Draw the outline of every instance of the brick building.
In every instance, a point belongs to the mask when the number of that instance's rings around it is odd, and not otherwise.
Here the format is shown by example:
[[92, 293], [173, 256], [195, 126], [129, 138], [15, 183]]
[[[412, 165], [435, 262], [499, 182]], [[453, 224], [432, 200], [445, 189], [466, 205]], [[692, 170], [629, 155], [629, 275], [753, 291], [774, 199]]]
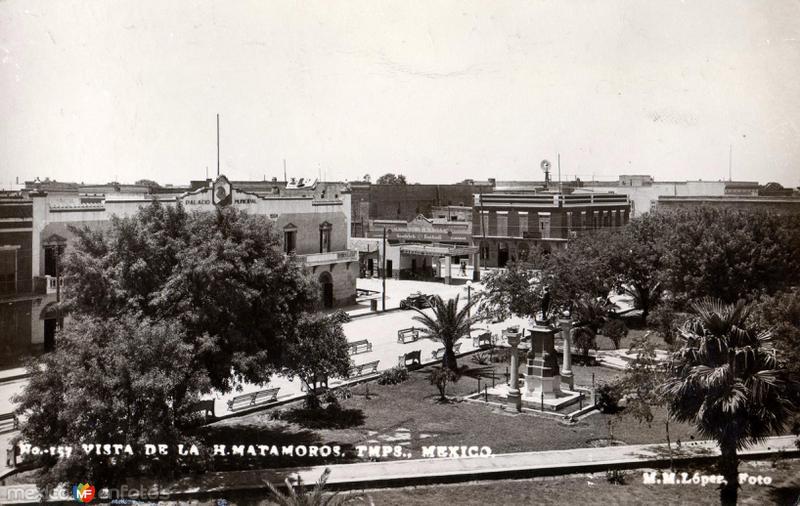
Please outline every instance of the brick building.
[[689, 208], [701, 206], [753, 211], [762, 210], [782, 214], [800, 214], [800, 196], [776, 196], [728, 195], [726, 196], [705, 196], [687, 197], [663, 196], [658, 199], [658, 209], [681, 208]]
[[471, 206], [473, 194], [490, 193], [494, 190], [493, 182], [466, 182], [447, 185], [425, 184], [379, 185], [362, 182], [351, 182], [352, 237], [370, 237], [369, 226], [370, 220], [398, 220], [411, 221], [419, 215], [432, 216], [433, 208], [445, 206]]
[[211, 211], [218, 205], [231, 205], [251, 213], [270, 217], [286, 253], [296, 254], [305, 264], [307, 272], [321, 284], [320, 300], [324, 307], [346, 306], [355, 303], [358, 253], [347, 248], [350, 219], [349, 192], [336, 193], [336, 198], [319, 199], [314, 195], [280, 196], [243, 191], [221, 175], [215, 182], [209, 181], [193, 190], [176, 193], [171, 191], [109, 192], [98, 201], [96, 192], [88, 203], [85, 195], [72, 187], [59, 187], [52, 191], [34, 190], [0, 198], [0, 304], [3, 308], [0, 314], [0, 348], [19, 354], [53, 347], [57, 315], [54, 310], [60, 291], [58, 280], [58, 259], [73, 237], [69, 225], [102, 228], [108, 226], [111, 216], [128, 217], [155, 198], [167, 205], [180, 202], [190, 211]]
[[534, 246], [546, 251], [565, 246], [568, 240], [588, 231], [604, 228], [616, 228], [628, 223], [630, 216], [630, 204], [627, 196], [612, 193], [568, 194], [547, 192], [535, 193], [530, 192], [512, 193], [475, 194], [472, 233], [473, 243], [480, 246], [481, 265], [489, 267], [504, 267], [509, 261], [525, 258]]

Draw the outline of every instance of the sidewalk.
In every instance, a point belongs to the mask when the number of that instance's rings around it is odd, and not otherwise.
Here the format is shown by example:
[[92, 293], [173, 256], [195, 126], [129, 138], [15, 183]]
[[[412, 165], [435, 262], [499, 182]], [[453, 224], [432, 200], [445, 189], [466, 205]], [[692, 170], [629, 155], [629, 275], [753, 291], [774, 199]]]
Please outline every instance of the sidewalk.
[[[326, 467], [332, 471], [327, 485], [329, 489], [354, 489], [470, 481], [482, 479], [501, 479], [559, 475], [601, 471], [614, 468], [625, 469], [664, 467], [669, 463], [665, 444], [651, 444], [536, 452], [500, 454], [487, 458], [478, 457], [456, 458], [429, 458], [296, 468], [276, 470], [256, 470], [208, 474], [184, 479], [159, 489], [173, 500], [211, 493], [221, 496], [237, 491], [265, 490], [263, 479], [280, 485], [286, 477], [301, 478], [305, 484], [315, 484]], [[763, 443], [739, 452], [741, 459], [753, 459], [779, 455], [787, 457], [800, 455], [793, 436], [770, 437]], [[672, 448], [682, 456], [676, 460], [680, 462], [712, 459], [720, 454], [716, 443], [709, 441], [699, 441]], [[19, 491], [35, 489], [32, 484], [13, 487], [7, 486], [0, 487], [0, 504], [18, 504], [39, 502], [40, 498], [33, 490], [25, 494], [26, 500], [9, 499], [9, 492], [22, 495]], [[131, 488], [150, 489], [150, 483], [130, 484]]]

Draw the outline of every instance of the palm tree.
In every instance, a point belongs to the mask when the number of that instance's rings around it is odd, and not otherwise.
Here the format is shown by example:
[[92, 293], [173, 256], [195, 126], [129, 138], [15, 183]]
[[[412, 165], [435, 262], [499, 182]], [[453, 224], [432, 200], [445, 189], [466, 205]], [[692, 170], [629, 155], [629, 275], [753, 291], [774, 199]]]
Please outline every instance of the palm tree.
[[719, 469], [726, 481], [720, 488], [721, 505], [736, 504], [738, 484], [738, 450], [764, 439], [773, 433], [781, 433], [791, 415], [793, 406], [785, 394], [792, 380], [778, 367], [770, 345], [771, 331], [758, 332], [750, 322], [752, 308], [743, 301], [730, 305], [711, 298], [705, 298], [691, 305], [696, 313], [680, 330], [683, 347], [672, 355], [668, 377], [664, 384], [671, 418], [684, 422], [692, 422], [703, 436], [715, 439], [720, 447]]
[[460, 310], [458, 309], [459, 295], [445, 302], [439, 295], [432, 297], [431, 306], [434, 316], [430, 316], [418, 308], [413, 308], [419, 314], [412, 319], [422, 324], [424, 333], [423, 337], [440, 342], [445, 349], [442, 366], [453, 371], [459, 371], [454, 350], [454, 346], [461, 338], [469, 336], [472, 325], [480, 320], [479, 316], [470, 316], [470, 311], [475, 302], [468, 303]]
[[582, 350], [583, 358], [584, 363], [588, 363], [589, 349], [596, 348], [596, 336], [598, 331], [604, 324], [606, 317], [607, 311], [605, 303], [593, 298], [581, 298], [576, 300], [573, 306], [572, 313], [574, 320], [572, 335], [574, 346]]

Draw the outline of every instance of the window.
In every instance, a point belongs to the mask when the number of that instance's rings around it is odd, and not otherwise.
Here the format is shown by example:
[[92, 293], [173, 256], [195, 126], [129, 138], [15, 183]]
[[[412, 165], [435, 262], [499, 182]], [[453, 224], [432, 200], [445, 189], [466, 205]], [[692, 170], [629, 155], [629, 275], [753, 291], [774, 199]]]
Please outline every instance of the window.
[[16, 294], [17, 268], [17, 262], [16, 258], [17, 254], [16, 248], [10, 249], [0, 249], [0, 294]]
[[58, 263], [64, 250], [64, 245], [52, 245], [50, 246], [45, 246], [45, 275], [52, 276], [58, 276], [60, 268]]
[[331, 251], [331, 231], [332, 227], [330, 223], [326, 222], [320, 225], [319, 242], [319, 253], [327, 253]]
[[296, 243], [297, 229], [294, 225], [290, 224], [284, 227], [284, 253], [289, 254], [296, 252]]

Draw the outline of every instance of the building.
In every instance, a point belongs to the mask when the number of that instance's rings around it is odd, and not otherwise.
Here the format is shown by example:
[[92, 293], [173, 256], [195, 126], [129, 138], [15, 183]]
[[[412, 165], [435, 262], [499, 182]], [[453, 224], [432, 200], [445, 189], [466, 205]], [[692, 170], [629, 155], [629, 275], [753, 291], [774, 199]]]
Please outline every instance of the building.
[[550, 192], [524, 192], [518, 193], [505, 192], [475, 195], [472, 232], [473, 243], [480, 246], [481, 266], [503, 267], [510, 261], [526, 258], [532, 248], [538, 247], [546, 252], [566, 245], [568, 240], [588, 231], [620, 227], [628, 223], [630, 216], [630, 203], [627, 195], [608, 193], [577, 193], [569, 194]]
[[728, 195], [726, 196], [708, 196], [686, 197], [663, 196], [658, 198], [658, 208], [662, 209], [699, 207], [699, 206], [756, 211], [762, 210], [780, 214], [800, 214], [800, 196], [774, 196]]
[[366, 182], [350, 182], [352, 213], [352, 237], [370, 237], [369, 224], [371, 220], [398, 220], [411, 221], [419, 215], [432, 216], [433, 208], [445, 206], [470, 206], [473, 198], [472, 194], [489, 193], [493, 191], [493, 182], [481, 182], [467, 181], [460, 183], [445, 185], [427, 184], [379, 185]]
[[[380, 261], [379, 251], [383, 249], [382, 241], [385, 234], [386, 244], [386, 276], [399, 279], [440, 280], [448, 284], [452, 283], [453, 269], [464, 264], [463, 272], [467, 272], [467, 264], [471, 276], [478, 280], [479, 272], [477, 261], [478, 249], [472, 245], [472, 221], [454, 219], [457, 211], [463, 214], [464, 206], [450, 211], [450, 219], [447, 218], [447, 210], [439, 210], [446, 216], [438, 218], [430, 218], [420, 215], [411, 220], [370, 220], [369, 231], [371, 240], [353, 241], [360, 248], [367, 248], [366, 254], [374, 251], [376, 260]], [[364, 271], [366, 276], [380, 275], [380, 266], [368, 261]]]
[[79, 189], [59, 187], [51, 193], [39, 188], [0, 198], [0, 281], [2, 285], [0, 324], [4, 347], [16, 353], [51, 349], [55, 345], [54, 336], [58, 316], [55, 309], [60, 292], [58, 259], [73, 238], [69, 225], [102, 228], [108, 226], [111, 216], [131, 216], [154, 199], [168, 205], [180, 202], [190, 211], [211, 211], [217, 206], [233, 206], [251, 213], [269, 217], [281, 239], [282, 246], [287, 254], [295, 254], [305, 264], [307, 272], [321, 284], [320, 300], [323, 307], [337, 307], [355, 304], [358, 252], [347, 248], [350, 225], [350, 195], [346, 191], [322, 200], [315, 195], [266, 195], [243, 190], [220, 175], [215, 181], [208, 181], [193, 190], [178, 193], [148, 189], [137, 192], [111, 192], [100, 195], [101, 199], [88, 202]]

